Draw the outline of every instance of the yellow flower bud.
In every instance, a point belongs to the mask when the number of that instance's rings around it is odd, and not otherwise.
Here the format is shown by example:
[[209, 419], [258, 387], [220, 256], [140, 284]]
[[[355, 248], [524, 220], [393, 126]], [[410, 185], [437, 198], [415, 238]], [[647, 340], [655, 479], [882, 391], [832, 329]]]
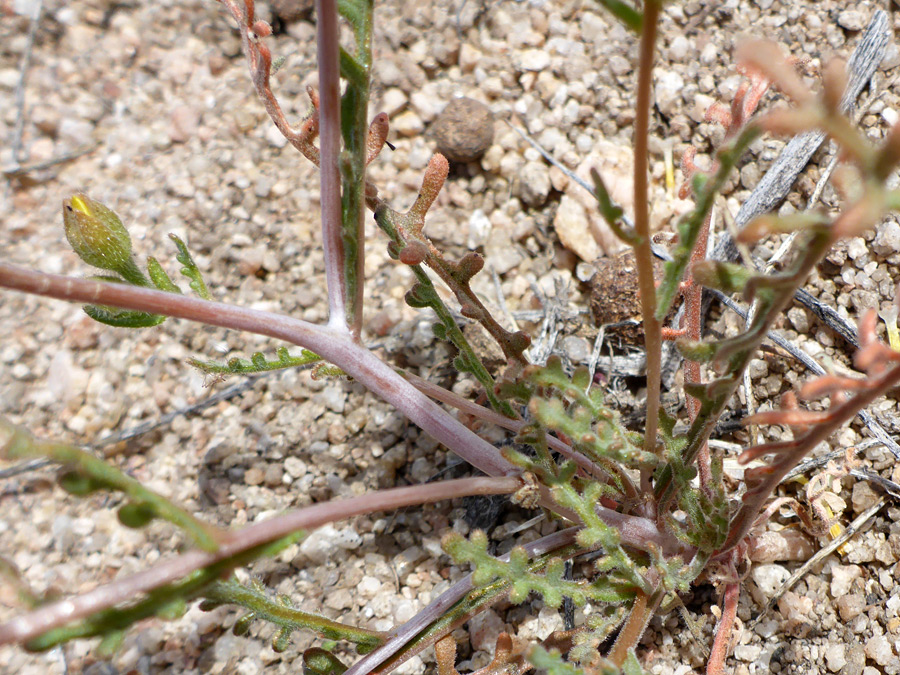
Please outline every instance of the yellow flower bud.
[[66, 237], [76, 254], [85, 262], [92, 266], [119, 273], [127, 282], [138, 285], [148, 285], [148, 281], [132, 259], [131, 238], [117, 214], [104, 205], [82, 194], [76, 194], [63, 201], [63, 215]]
[[91, 199], [83, 194], [77, 194], [63, 201], [63, 213], [66, 237], [73, 249], [84, 262], [99, 268], [117, 272], [131, 260], [131, 240], [129, 235], [118, 216], [104, 205]]

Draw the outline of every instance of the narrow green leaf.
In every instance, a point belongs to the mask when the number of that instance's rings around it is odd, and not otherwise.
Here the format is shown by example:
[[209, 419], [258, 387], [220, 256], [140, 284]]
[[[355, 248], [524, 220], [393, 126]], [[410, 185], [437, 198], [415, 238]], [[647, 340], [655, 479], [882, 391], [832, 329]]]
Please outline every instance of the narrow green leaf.
[[185, 244], [177, 235], [170, 233], [169, 237], [175, 244], [178, 250], [176, 257], [177, 261], [182, 264], [181, 273], [190, 280], [190, 286], [192, 290], [205, 300], [211, 300], [213, 299], [202, 277], [202, 274], [196, 265]]
[[150, 256], [147, 260], [147, 267], [149, 276], [151, 281], [156, 288], [163, 291], [181, 294], [181, 289], [175, 284], [171, 280], [156, 258]]
[[598, 0], [596, 1], [611, 13], [628, 28], [633, 32], [637, 34], [641, 32], [643, 17], [642, 13], [638, 11], [628, 4], [620, 0]]

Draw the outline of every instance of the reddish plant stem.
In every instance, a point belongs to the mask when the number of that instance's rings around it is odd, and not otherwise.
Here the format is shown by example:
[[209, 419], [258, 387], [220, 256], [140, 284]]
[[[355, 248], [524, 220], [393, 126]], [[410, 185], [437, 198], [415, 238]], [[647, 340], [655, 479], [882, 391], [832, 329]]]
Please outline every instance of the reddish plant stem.
[[451, 448], [464, 459], [489, 475], [499, 476], [517, 474], [519, 470], [501, 457], [497, 449], [462, 424], [417, 390], [390, 367], [352, 339], [347, 331], [338, 331], [282, 315], [122, 284], [114, 284], [47, 274], [0, 263], [0, 286], [64, 300], [114, 306], [200, 322], [204, 324], [245, 331], [280, 339], [313, 351], [327, 361], [336, 365], [390, 403], [438, 441]]
[[[650, 226], [648, 181], [649, 177], [648, 161], [649, 147], [649, 118], [652, 107], [652, 77], [660, 4], [660, 0], [648, 0], [644, 4], [637, 87], [636, 112], [634, 131], [634, 220], [635, 230], [640, 240], [635, 248], [645, 341], [647, 386], [645, 433], [643, 448], [647, 452], [657, 454], [657, 431], [661, 381], [661, 323], [656, 318], [656, 296]], [[642, 489], [650, 491], [649, 474], [642, 475]]]
[[[686, 338], [699, 342], [702, 336], [702, 287], [690, 279], [684, 293], [685, 309], [681, 327], [686, 329]], [[699, 232], [695, 246], [691, 256], [691, 263], [705, 261], [712, 215], [711, 211]], [[700, 485], [705, 488], [711, 483], [709, 444], [705, 441], [699, 450], [697, 462]], [[700, 384], [702, 380], [701, 363], [685, 359], [684, 364], [684, 379], [686, 384]], [[686, 395], [686, 402], [690, 420], [692, 424], [699, 413], [701, 405], [700, 401], [691, 395]]]
[[[494, 446], [478, 436], [424, 395], [375, 355], [351, 339], [348, 334], [286, 316], [140, 287], [46, 274], [0, 262], [0, 286], [63, 300], [105, 305], [181, 318], [230, 329], [242, 330], [279, 339], [308, 349], [337, 366], [398, 409], [422, 429], [475, 467], [492, 476], [507, 476], [519, 473], [519, 469], [504, 459]], [[623, 514], [598, 506], [597, 513], [609, 525], [619, 530], [623, 544], [645, 550], [651, 545], [658, 546], [666, 554], [673, 554], [684, 547], [671, 536], [659, 530], [651, 519]], [[543, 499], [542, 505], [559, 513], [559, 507], [552, 500]]]
[[349, 314], [354, 338], [359, 338], [359, 326], [355, 318], [362, 305], [348, 297], [345, 252], [342, 236], [341, 182], [339, 167], [341, 140], [340, 84], [339, 71], [339, 36], [336, 0], [316, 0], [318, 76], [319, 80], [320, 192], [323, 249], [329, 304], [329, 326], [337, 330], [348, 327]]
[[182, 578], [191, 572], [234, 556], [297, 531], [316, 528], [328, 523], [359, 515], [429, 503], [471, 495], [508, 494], [521, 487], [522, 481], [516, 477], [498, 478], [478, 477], [391, 489], [348, 499], [318, 504], [253, 524], [228, 535], [215, 553], [192, 551], [128, 577], [120, 579], [73, 598], [47, 604], [31, 612], [0, 625], [0, 645], [26, 642], [53, 628], [84, 618], [96, 612], [134, 599], [139, 595]]
[[726, 584], [723, 596], [722, 615], [717, 625], [712, 650], [707, 665], [706, 675], [725, 675], [725, 661], [728, 655], [728, 650], [731, 640], [740, 592], [740, 583]]
[[628, 618], [619, 633], [607, 657], [612, 663], [619, 667], [623, 666], [629, 650], [635, 647], [643, 634], [663, 597], [663, 592], [659, 588], [650, 595], [639, 590], [635, 598]]

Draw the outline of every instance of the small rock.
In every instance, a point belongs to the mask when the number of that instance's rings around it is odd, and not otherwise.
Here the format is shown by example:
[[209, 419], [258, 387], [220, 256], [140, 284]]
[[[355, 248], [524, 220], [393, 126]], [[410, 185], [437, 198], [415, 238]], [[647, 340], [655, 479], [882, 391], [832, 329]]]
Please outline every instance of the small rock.
[[850, 591], [853, 581], [861, 577], [862, 572], [860, 567], [856, 565], [836, 565], [831, 568], [832, 579], [830, 589], [831, 593], [834, 598], [839, 598], [848, 594]]
[[393, 119], [391, 126], [400, 136], [411, 137], [420, 135], [424, 129], [424, 124], [420, 117], [415, 113], [411, 111], [405, 111]]
[[844, 646], [840, 644], [830, 644], [825, 650], [824, 654], [827, 666], [829, 671], [837, 673], [846, 665], [847, 661], [846, 659]]
[[518, 195], [523, 202], [530, 207], [537, 208], [543, 205], [546, 201], [550, 191], [551, 185], [548, 167], [542, 162], [528, 162], [519, 173], [518, 190]]
[[314, 0], [271, 0], [270, 5], [275, 16], [285, 23], [289, 23], [301, 20], [301, 19], [310, 18], [315, 4]]
[[186, 142], [191, 138], [196, 135], [200, 119], [200, 114], [198, 110], [192, 106], [183, 105], [175, 108], [171, 114], [169, 132], [169, 137], [173, 142], [182, 143]]
[[470, 249], [474, 249], [484, 245], [487, 241], [492, 228], [491, 222], [483, 210], [477, 209], [472, 212], [468, 224], [469, 227], [468, 240], [467, 244]]
[[862, 595], [858, 594], [852, 594], [850, 595], [844, 595], [838, 598], [835, 603], [838, 609], [841, 618], [844, 622], [848, 622], [860, 615], [865, 607], [865, 601]]
[[524, 258], [516, 246], [511, 245], [509, 228], [500, 228], [494, 227], [485, 245], [485, 256], [497, 274], [505, 274], [519, 265]]
[[766, 597], [771, 597], [783, 584], [790, 576], [790, 574], [785, 567], [777, 564], [756, 565], [751, 572], [751, 576], [758, 587]]
[[737, 645], [734, 650], [734, 655], [737, 660], [748, 662], [755, 662], [759, 657], [762, 650], [762, 646], [757, 644], [755, 645]]
[[414, 91], [410, 97], [410, 104], [412, 108], [420, 117], [425, 122], [429, 123], [435, 119], [440, 112], [442, 105], [434, 87], [427, 87], [433, 91]]
[[474, 651], [483, 651], [492, 652], [495, 648], [497, 639], [501, 632], [505, 631], [505, 625], [503, 621], [494, 611], [490, 609], [473, 617], [468, 623], [470, 643]]
[[554, 228], [563, 246], [569, 249], [585, 262], [591, 262], [601, 255], [601, 249], [591, 234], [590, 228], [591, 224], [586, 210], [582, 204], [568, 195], [563, 195], [553, 222]]
[[86, 120], [68, 118], [64, 118], [59, 122], [58, 136], [61, 141], [75, 147], [91, 144], [94, 125]]
[[289, 476], [293, 478], [299, 478], [303, 476], [307, 473], [308, 468], [306, 464], [298, 458], [293, 456], [288, 456], [284, 462], [284, 469]]
[[666, 71], [664, 70], [659, 72], [655, 88], [656, 104], [662, 114], [668, 116], [673, 116], [678, 110], [685, 84], [683, 78], [676, 71]]
[[467, 43], [463, 43], [460, 48], [459, 57], [459, 66], [463, 73], [470, 73], [476, 69], [480, 63], [483, 57], [482, 53], [478, 49]]
[[798, 307], [794, 307], [789, 310], [787, 315], [789, 320], [796, 331], [802, 335], [808, 334], [810, 327], [810, 320], [806, 310]]
[[795, 626], [805, 622], [812, 616], [813, 602], [811, 598], [800, 595], [792, 591], [786, 591], [778, 601], [778, 609], [788, 622], [789, 626], [793, 625]]
[[884, 635], [876, 635], [868, 640], [865, 647], [866, 655], [880, 666], [886, 666], [891, 660], [894, 654], [891, 644]]
[[31, 114], [31, 121], [41, 132], [48, 136], [56, 136], [60, 122], [60, 111], [49, 106], [41, 105], [36, 105]]
[[494, 121], [492, 111], [484, 104], [471, 98], [456, 98], [451, 101], [437, 117], [432, 127], [439, 151], [452, 161], [461, 162], [474, 161], [483, 155], [492, 143], [494, 135]]
[[865, 240], [860, 237], [854, 237], [847, 242], [847, 254], [853, 261], [863, 256], [869, 251]]
[[350, 550], [357, 548], [362, 544], [362, 539], [358, 533], [350, 527], [338, 531], [333, 525], [329, 524], [316, 530], [302, 542], [299, 549], [301, 554], [307, 557], [310, 561], [318, 563], [324, 562], [328, 557], [336, 553], [341, 549]]
[[393, 618], [398, 623], [405, 623], [414, 617], [417, 611], [416, 604], [411, 600], [402, 597], [393, 607]]
[[331, 609], [338, 611], [353, 608], [355, 604], [353, 597], [348, 589], [339, 589], [326, 595], [325, 606]]
[[868, 482], [860, 481], [855, 484], [852, 491], [851, 502], [853, 509], [856, 513], [861, 513], [876, 503], [880, 497], [874, 490]]
[[386, 90], [381, 100], [382, 109], [388, 116], [392, 118], [400, 112], [407, 106], [408, 98], [406, 94], [399, 88], [394, 87]]
[[612, 55], [608, 61], [608, 65], [613, 74], [620, 76], [628, 75], [633, 69], [632, 61], [620, 55]]
[[277, 487], [283, 483], [284, 470], [279, 464], [271, 464], [266, 469], [264, 473], [264, 483], [269, 487]]
[[522, 70], [529, 71], [541, 71], [547, 69], [550, 65], [550, 55], [545, 51], [541, 49], [527, 49], [519, 55], [519, 66]]
[[591, 344], [587, 339], [573, 335], [564, 338], [561, 343], [562, 351], [573, 364], [580, 364], [587, 363], [591, 353]]
[[262, 484], [265, 478], [265, 474], [263, 470], [257, 467], [252, 468], [247, 470], [244, 475], [244, 481], [246, 485], [256, 486]]
[[897, 251], [900, 251], [900, 225], [896, 220], [888, 219], [876, 228], [876, 236], [872, 243], [872, 247], [875, 253], [884, 256], [890, 255]]
[[861, 11], [854, 9], [848, 9], [839, 13], [837, 19], [837, 23], [843, 28], [850, 31], [862, 31], [865, 27], [865, 19], [863, 14]]
[[691, 44], [687, 37], [683, 35], [677, 35], [672, 41], [669, 50], [669, 56], [671, 61], [682, 61], [688, 54], [691, 50]]

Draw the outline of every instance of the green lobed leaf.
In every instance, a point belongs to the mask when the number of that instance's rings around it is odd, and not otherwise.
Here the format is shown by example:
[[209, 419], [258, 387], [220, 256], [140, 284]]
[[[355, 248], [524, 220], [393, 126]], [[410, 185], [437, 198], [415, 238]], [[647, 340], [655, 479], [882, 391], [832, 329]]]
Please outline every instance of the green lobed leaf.
[[311, 648], [303, 652], [303, 671], [304, 675], [342, 675], [348, 668], [335, 656], [330, 652], [320, 648]]
[[755, 273], [739, 264], [708, 260], [695, 263], [691, 269], [693, 280], [704, 287], [716, 289], [728, 294], [742, 292], [750, 279]]

